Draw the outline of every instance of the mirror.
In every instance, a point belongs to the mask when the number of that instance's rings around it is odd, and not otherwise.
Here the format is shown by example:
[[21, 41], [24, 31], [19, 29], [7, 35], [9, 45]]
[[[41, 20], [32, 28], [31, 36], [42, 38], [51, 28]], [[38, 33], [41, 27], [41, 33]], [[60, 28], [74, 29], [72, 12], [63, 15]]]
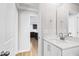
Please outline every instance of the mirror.
[[69, 16], [68, 21], [68, 32], [71, 32], [73, 37], [78, 37], [79, 35], [79, 13], [77, 11], [77, 13], [73, 15], [73, 14]]
[[60, 33], [66, 33], [66, 34], [71, 32], [72, 36], [74, 37], [78, 37], [79, 35], [79, 9], [78, 4], [70, 3], [67, 3], [63, 4], [61, 5], [63, 6], [57, 7], [57, 12], [56, 10], [57, 16], [56, 14], [57, 19], [56, 24], [57, 22], [57, 35]]

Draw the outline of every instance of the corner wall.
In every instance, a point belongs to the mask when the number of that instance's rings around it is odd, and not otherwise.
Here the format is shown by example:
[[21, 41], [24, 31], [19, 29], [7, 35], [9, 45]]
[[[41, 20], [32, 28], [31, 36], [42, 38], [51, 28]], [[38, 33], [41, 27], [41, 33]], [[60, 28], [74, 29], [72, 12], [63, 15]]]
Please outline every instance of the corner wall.
[[18, 33], [18, 13], [16, 7], [14, 3], [0, 3], [0, 52], [3, 51], [8, 51], [6, 50], [10, 51], [10, 55], [12, 56], [13, 54], [14, 56], [17, 51], [17, 47]]

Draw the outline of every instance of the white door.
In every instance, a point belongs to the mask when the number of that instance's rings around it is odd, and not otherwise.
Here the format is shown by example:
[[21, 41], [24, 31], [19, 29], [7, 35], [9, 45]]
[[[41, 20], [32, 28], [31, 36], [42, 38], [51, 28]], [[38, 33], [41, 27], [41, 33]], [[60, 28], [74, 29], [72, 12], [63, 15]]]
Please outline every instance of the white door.
[[29, 51], [30, 49], [30, 17], [26, 14], [28, 13], [21, 12], [19, 16], [19, 51]]

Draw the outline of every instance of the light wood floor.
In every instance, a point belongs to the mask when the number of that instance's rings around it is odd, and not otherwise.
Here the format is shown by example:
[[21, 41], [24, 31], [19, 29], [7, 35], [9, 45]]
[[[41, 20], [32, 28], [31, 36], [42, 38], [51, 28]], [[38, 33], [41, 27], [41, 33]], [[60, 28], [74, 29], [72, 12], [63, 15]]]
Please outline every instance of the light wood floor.
[[37, 56], [38, 52], [38, 40], [37, 40], [33, 38], [31, 38], [31, 45], [32, 51], [24, 52], [16, 54], [16, 56]]
[[37, 40], [33, 38], [31, 39], [32, 49], [32, 55], [35, 56], [38, 54], [38, 40]]

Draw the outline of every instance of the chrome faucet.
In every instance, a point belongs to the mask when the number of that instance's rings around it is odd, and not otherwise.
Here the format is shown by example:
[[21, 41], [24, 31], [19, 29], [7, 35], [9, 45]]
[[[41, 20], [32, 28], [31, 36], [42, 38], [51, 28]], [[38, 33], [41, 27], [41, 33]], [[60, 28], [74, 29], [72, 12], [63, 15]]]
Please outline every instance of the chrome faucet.
[[68, 36], [72, 35], [71, 34], [70, 31], [67, 35]]
[[60, 40], [65, 40], [65, 38], [70, 37], [72, 37], [69, 35], [71, 35], [70, 31], [68, 34], [64, 35], [63, 33], [59, 33]]
[[63, 33], [59, 33], [59, 36], [61, 40], [64, 40], [65, 39], [63, 35]]

